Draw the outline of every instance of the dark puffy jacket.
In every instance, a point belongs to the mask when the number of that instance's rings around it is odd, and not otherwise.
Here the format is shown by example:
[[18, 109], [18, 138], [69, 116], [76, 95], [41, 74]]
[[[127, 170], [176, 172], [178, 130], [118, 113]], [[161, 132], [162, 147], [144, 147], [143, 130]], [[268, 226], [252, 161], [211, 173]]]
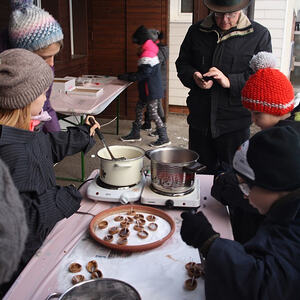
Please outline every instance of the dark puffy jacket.
[[57, 162], [61, 161], [65, 156], [74, 154], [82, 151], [87, 152], [95, 142], [89, 134], [89, 126], [85, 125], [76, 127], [69, 127], [67, 132], [63, 131], [45, 134], [42, 131], [34, 132], [1, 125], [0, 148], [0, 157], [5, 162], [9, 169], [13, 180], [19, 192], [24, 204], [29, 229], [29, 233], [22, 258], [22, 264], [26, 263], [40, 246], [50, 231], [59, 220], [69, 217], [79, 209], [82, 196], [74, 186], [57, 186], [53, 165]]
[[[200, 130], [210, 128], [213, 137], [215, 138], [223, 134], [248, 127], [251, 122], [250, 113], [242, 106], [241, 99], [241, 90], [251, 73], [249, 62], [253, 55], [261, 51], [266, 51], [271, 52], [271, 37], [269, 31], [261, 25], [253, 21], [250, 22], [243, 12], [236, 27], [221, 35], [214, 21], [213, 15], [210, 15], [202, 21], [195, 24], [190, 27], [181, 46], [179, 56], [176, 61], [176, 65], [179, 78], [184, 85], [190, 89], [189, 95], [187, 99], [187, 103], [189, 110], [188, 122], [190, 126]], [[206, 73], [211, 67], [215, 67], [222, 71], [229, 79], [231, 85], [229, 89], [225, 89], [215, 82], [210, 90], [205, 90], [198, 87], [195, 83], [193, 77], [194, 72], [198, 71], [202, 74]]]
[[292, 193], [277, 201], [271, 208], [267, 214], [256, 235], [248, 242], [244, 246], [234, 241], [218, 238], [213, 242], [209, 250], [206, 261], [205, 288], [206, 300], [275, 300], [290, 300], [299, 299], [300, 291], [300, 210], [300, 191]]
[[159, 50], [157, 45], [151, 40], [147, 40], [141, 47], [142, 51], [138, 61], [138, 71], [134, 73], [128, 73], [128, 81], [138, 81], [139, 98], [144, 101], [149, 101], [163, 98], [163, 93], [161, 72], [160, 63], [157, 55]]
[[[264, 219], [263, 215], [259, 214], [258, 210], [250, 205], [248, 199], [245, 199], [238, 185], [237, 178], [233, 170], [230, 170], [225, 173], [215, 177], [211, 191], [211, 195], [225, 206], [228, 206], [230, 214], [230, 218], [233, 231], [234, 239], [243, 244], [251, 239], [256, 233]], [[290, 126], [300, 133], [300, 122], [289, 120], [281, 120], [274, 126]]]
[[162, 84], [163, 90], [165, 91], [167, 87], [167, 64], [169, 53], [169, 51], [168, 46], [164, 45], [161, 43], [157, 44], [157, 45], [159, 49], [158, 56], [161, 68]]

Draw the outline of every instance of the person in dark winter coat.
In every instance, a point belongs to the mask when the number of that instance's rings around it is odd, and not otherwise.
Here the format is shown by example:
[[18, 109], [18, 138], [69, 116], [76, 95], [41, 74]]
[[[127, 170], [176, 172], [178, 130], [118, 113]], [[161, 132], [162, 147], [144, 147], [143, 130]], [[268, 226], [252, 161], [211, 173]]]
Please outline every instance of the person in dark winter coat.
[[[276, 126], [292, 126], [300, 135], [300, 122], [294, 121], [291, 117], [291, 113], [297, 104], [294, 98], [293, 86], [285, 75], [275, 68], [276, 64], [276, 58], [272, 53], [264, 52], [260, 52], [256, 55], [254, 55], [250, 62], [250, 66], [255, 73], [249, 78], [241, 92], [243, 105], [251, 112], [253, 122], [263, 130]], [[244, 243], [253, 237], [264, 218], [262, 215], [245, 200], [243, 195], [239, 188], [239, 179], [231, 169], [226, 172], [220, 174], [215, 177], [211, 192], [212, 196], [214, 197], [229, 208], [232, 227], [235, 240]]]
[[235, 241], [220, 238], [202, 212], [196, 214], [186, 213], [181, 214], [183, 219], [181, 230], [182, 239], [189, 245], [199, 249], [205, 258], [205, 292], [207, 300], [241, 300], [277, 300], [298, 299], [300, 291], [300, 198], [300, 137], [298, 132], [289, 126], [276, 126], [257, 133], [237, 150], [233, 160], [233, 167], [242, 180], [240, 184], [241, 189], [248, 198], [251, 205], [259, 211], [265, 218], [254, 237], [243, 245]]
[[[54, 72], [54, 58], [59, 52], [63, 45], [63, 33], [60, 24], [46, 11], [34, 5], [32, 0], [11, 0], [11, 8], [12, 10], [9, 23], [8, 30], [9, 46], [12, 48], [22, 48], [34, 52], [43, 58], [47, 62]], [[43, 109], [43, 113], [35, 117], [43, 122], [43, 128], [44, 132], [55, 132], [60, 130], [60, 127], [57, 115], [50, 103], [50, 98], [52, 83], [46, 95], [47, 97]]]
[[93, 135], [96, 128], [100, 128], [98, 122], [92, 128], [87, 120], [85, 125], [74, 127], [69, 127], [67, 131], [45, 133], [41, 130], [35, 131], [33, 127], [31, 117], [40, 114], [46, 98], [45, 94], [53, 80], [53, 72], [46, 62], [39, 56], [24, 49], [13, 49], [4, 51], [0, 55], [0, 157], [7, 165], [24, 205], [29, 231], [18, 272], [19, 273], [42, 244], [44, 240], [58, 221], [69, 217], [79, 209], [82, 197], [78, 190], [73, 185], [65, 186], [57, 186], [53, 165], [62, 160], [65, 156], [74, 154], [82, 151], [87, 152], [94, 144]]
[[140, 133], [143, 117], [143, 111], [145, 106], [150, 115], [150, 119], [155, 122], [158, 132], [158, 140], [149, 144], [152, 147], [158, 148], [170, 144], [166, 128], [158, 113], [158, 103], [163, 96], [163, 92], [161, 74], [160, 63], [157, 55], [158, 53], [158, 47], [150, 38], [148, 29], [142, 25], [137, 29], [133, 35], [133, 42], [140, 45], [139, 53], [138, 68], [137, 72], [121, 74], [117, 78], [127, 81], [138, 81], [139, 100], [136, 106], [136, 118], [133, 124], [131, 132], [126, 136], [121, 137], [122, 141], [132, 142], [141, 140]]
[[[164, 93], [165, 93], [167, 86], [167, 62], [169, 53], [168, 46], [164, 45], [161, 41], [163, 38], [163, 33], [156, 29], [148, 29], [150, 37], [157, 45], [159, 49], [158, 56], [161, 68], [162, 85], [163, 87]], [[144, 114], [144, 123], [141, 128], [142, 129], [148, 131], [150, 131], [149, 135], [152, 136], [157, 136], [158, 134], [156, 129], [153, 133], [151, 130], [151, 123], [148, 111], [146, 110]], [[165, 114], [164, 111], [162, 103], [162, 98], [158, 103], [158, 113], [163, 122], [166, 124]]]
[[204, 0], [204, 4], [210, 9], [211, 14], [202, 20], [190, 27], [181, 46], [179, 56], [176, 61], [177, 74], [183, 85], [190, 89], [187, 101], [189, 112], [187, 120], [189, 125], [189, 148], [199, 154], [199, 162], [207, 166], [207, 173], [214, 174], [219, 171], [224, 163], [231, 165], [233, 156], [236, 150], [243, 142], [249, 138], [251, 118], [250, 113], [242, 106], [240, 94], [243, 86], [251, 73], [249, 62], [252, 56], [260, 51], [272, 51], [270, 34], [266, 27], [248, 19], [241, 10], [248, 5], [250, 1], [244, 0], [239, 1], [231, 0], [222, 2], [217, 0]]

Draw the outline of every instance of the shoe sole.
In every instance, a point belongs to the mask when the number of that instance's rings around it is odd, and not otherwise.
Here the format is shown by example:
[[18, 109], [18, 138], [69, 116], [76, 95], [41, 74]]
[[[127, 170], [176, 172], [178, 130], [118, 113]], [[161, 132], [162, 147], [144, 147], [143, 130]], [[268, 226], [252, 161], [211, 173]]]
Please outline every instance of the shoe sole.
[[152, 130], [152, 128], [146, 129], [142, 129], [142, 128], [140, 129], [144, 131], [151, 132]]
[[121, 141], [124, 142], [135, 142], [143, 140], [142, 139], [142, 138], [137, 139], [133, 139], [127, 140], [129, 139], [124, 139], [120, 138]]
[[166, 146], [171, 144], [171, 141], [167, 142], [169, 143], [165, 143], [161, 145], [154, 145], [150, 143], [149, 146], [153, 147], [154, 148], [158, 148]]

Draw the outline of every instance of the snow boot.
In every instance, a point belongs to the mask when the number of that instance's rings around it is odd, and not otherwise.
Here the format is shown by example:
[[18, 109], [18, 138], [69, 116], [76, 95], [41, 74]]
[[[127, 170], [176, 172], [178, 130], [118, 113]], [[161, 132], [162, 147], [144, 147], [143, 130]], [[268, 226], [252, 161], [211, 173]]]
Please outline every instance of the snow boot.
[[[150, 131], [148, 135], [152, 137], [158, 136], [159, 135], [157, 129], [154, 131]], [[164, 126], [165, 127], [167, 127], [165, 123]]]
[[162, 147], [171, 144], [171, 143], [168, 137], [166, 127], [162, 127], [157, 129], [158, 135], [159, 136], [158, 140], [149, 144], [149, 146], [156, 148]]
[[120, 140], [124, 142], [133, 142], [140, 141], [142, 140], [140, 136], [140, 127], [134, 122], [133, 121], [131, 131], [128, 135], [120, 137]]
[[144, 114], [144, 123], [141, 127], [141, 129], [146, 131], [150, 131], [152, 130], [151, 126], [151, 122], [148, 115], [148, 114], [147, 110]]

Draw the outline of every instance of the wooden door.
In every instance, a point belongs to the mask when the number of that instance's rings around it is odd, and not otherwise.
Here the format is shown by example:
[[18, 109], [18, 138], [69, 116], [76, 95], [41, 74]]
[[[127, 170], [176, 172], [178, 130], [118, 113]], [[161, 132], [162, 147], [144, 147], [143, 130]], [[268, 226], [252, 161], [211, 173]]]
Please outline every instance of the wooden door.
[[[168, 0], [155, 0], [151, 1], [145, 0], [91, 0], [88, 7], [89, 15], [89, 62], [88, 66], [90, 74], [102, 74], [114, 76], [126, 72], [133, 72], [137, 70], [137, 47], [132, 42], [131, 36], [139, 25], [143, 25], [149, 28], [156, 28], [163, 31], [168, 36]], [[137, 87], [136, 83], [127, 89], [127, 91], [121, 95], [121, 117], [128, 119], [135, 119], [135, 105], [138, 99]], [[113, 115], [116, 106], [112, 104], [102, 115]], [[165, 109], [167, 106], [167, 101], [165, 101]]]

